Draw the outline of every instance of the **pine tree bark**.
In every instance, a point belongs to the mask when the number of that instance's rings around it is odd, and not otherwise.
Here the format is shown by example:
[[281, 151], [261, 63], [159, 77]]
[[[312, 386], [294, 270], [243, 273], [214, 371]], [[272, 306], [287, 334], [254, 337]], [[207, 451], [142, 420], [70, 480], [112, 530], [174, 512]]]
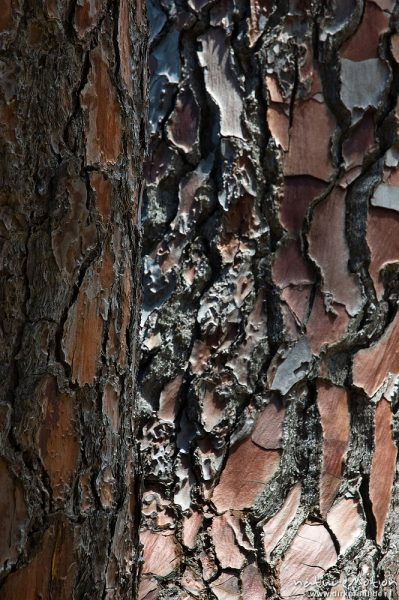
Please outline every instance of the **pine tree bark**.
[[141, 186], [145, 123], [146, 25], [142, 2], [85, 0], [77, 2], [54, 0], [0, 1], [1, 92], [1, 302], [0, 479], [0, 596], [3, 600], [106, 598], [132, 598], [137, 550], [133, 436], [132, 425], [139, 284], [139, 237], [137, 221]]
[[151, 142], [147, 170], [148, 189], [144, 207], [144, 299], [140, 385], [141, 436], [140, 457], [143, 474], [142, 515], [140, 537], [144, 549], [138, 600], [204, 598], [223, 600], [255, 600], [314, 596], [398, 598], [398, 485], [396, 465], [398, 439], [399, 315], [397, 310], [399, 249], [398, 63], [399, 59], [398, 8], [393, 0], [308, 1], [304, 0], [148, 0], [151, 44], [150, 117]]

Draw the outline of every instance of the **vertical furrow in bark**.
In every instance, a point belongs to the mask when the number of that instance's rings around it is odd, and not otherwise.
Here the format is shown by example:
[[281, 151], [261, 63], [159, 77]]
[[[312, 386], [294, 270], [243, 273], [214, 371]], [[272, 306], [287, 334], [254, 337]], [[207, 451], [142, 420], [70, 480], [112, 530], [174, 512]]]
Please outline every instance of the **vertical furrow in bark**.
[[44, 1], [1, 3], [0, 36], [2, 69], [0, 105], [1, 117], [1, 220], [2, 260], [1, 341], [3, 385], [1, 389], [0, 496], [0, 597], [5, 598], [132, 598], [137, 542], [134, 546], [134, 453], [132, 423], [135, 365], [135, 346], [139, 293], [139, 234], [137, 219], [144, 145], [142, 133], [145, 116], [145, 18], [142, 3], [93, 1], [71, 2]]

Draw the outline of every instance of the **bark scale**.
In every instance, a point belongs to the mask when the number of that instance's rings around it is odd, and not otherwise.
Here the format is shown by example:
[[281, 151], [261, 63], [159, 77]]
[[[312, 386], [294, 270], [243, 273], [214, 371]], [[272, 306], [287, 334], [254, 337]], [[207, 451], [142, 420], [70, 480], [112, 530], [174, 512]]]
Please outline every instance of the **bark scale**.
[[399, 226], [398, 63], [399, 59], [398, 8], [392, 0], [309, 1], [237, 0], [147, 0], [151, 30], [150, 143], [144, 211], [144, 299], [141, 364], [139, 374], [141, 421], [140, 461], [143, 472], [141, 539], [144, 548], [138, 600], [204, 598], [222, 600], [307, 597], [326, 592], [332, 597], [360, 597], [378, 592], [385, 598], [397, 598], [399, 529], [394, 522], [399, 508], [396, 466], [398, 435], [399, 320], [398, 303]]
[[139, 234], [137, 218], [141, 186], [145, 121], [146, 25], [142, 2], [91, 0], [71, 1], [49, 0], [27, 2], [2, 0], [0, 6], [1, 93], [0, 97], [1, 129], [1, 280], [0, 503], [0, 598], [5, 599], [132, 598], [137, 557], [133, 430], [136, 329], [139, 293]]

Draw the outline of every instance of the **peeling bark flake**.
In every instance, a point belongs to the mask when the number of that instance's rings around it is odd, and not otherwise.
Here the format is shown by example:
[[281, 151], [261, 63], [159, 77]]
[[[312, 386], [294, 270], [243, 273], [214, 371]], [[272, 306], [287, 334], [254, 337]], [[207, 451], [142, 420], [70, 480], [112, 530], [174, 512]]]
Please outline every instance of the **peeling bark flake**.
[[392, 437], [392, 414], [390, 404], [384, 398], [377, 403], [375, 418], [375, 427], [374, 450], [370, 475], [370, 497], [377, 527], [376, 540], [379, 545], [382, 545], [387, 517], [391, 502], [397, 455], [397, 449]]
[[104, 322], [107, 318], [108, 310], [108, 296], [113, 280], [113, 263], [112, 256], [108, 250], [96, 268], [89, 270], [83, 282], [77, 298], [70, 310], [64, 327], [63, 348], [66, 360], [72, 369], [72, 378], [74, 382], [78, 382], [82, 385], [92, 383], [96, 376], [102, 341]]
[[57, 389], [56, 380], [49, 378], [41, 384], [40, 396], [43, 418], [38, 435], [38, 443], [41, 459], [49, 477], [54, 500], [64, 500], [71, 487], [76, 470], [80, 449], [79, 438], [76, 431], [76, 418], [74, 414], [74, 398], [65, 394], [60, 394]]
[[316, 207], [312, 220], [309, 236], [309, 253], [319, 266], [323, 277], [322, 291], [332, 297], [335, 301], [344, 305], [349, 315], [353, 316], [358, 313], [362, 305], [359, 281], [357, 275], [350, 273], [348, 269], [349, 251], [345, 235], [345, 216], [346, 212], [345, 193], [336, 187], [333, 192]]
[[211, 28], [209, 32], [199, 37], [199, 40], [202, 44], [202, 49], [198, 54], [199, 60], [201, 65], [204, 70], [204, 76], [207, 90], [210, 95], [218, 106], [220, 113], [220, 128], [222, 136], [231, 136], [243, 139], [243, 133], [241, 123], [241, 117], [243, 108], [242, 101], [236, 77], [233, 71], [228, 40], [221, 28]]
[[290, 491], [283, 504], [276, 514], [266, 521], [263, 525], [263, 540], [266, 559], [269, 561], [273, 550], [282, 539], [295, 516], [299, 508], [301, 495], [301, 486], [298, 482]]
[[289, 176], [308, 175], [327, 182], [333, 174], [330, 152], [331, 137], [335, 127], [335, 119], [325, 104], [311, 99], [295, 107], [293, 123], [290, 130], [289, 143], [289, 149], [285, 156], [283, 165], [284, 175]]
[[6, 31], [9, 27], [11, 23], [12, 19], [12, 10], [13, 4], [12, 0], [4, 0], [1, 2], [0, 13], [0, 32]]
[[112, 183], [105, 178], [103, 174], [96, 172], [92, 172], [90, 175], [90, 181], [91, 187], [96, 191], [96, 207], [100, 217], [105, 223], [109, 221], [111, 215], [112, 197]]
[[120, 106], [116, 91], [110, 77], [108, 54], [102, 46], [98, 46], [89, 53], [91, 67], [87, 83], [81, 94], [81, 105], [86, 114], [86, 160], [88, 165], [98, 165], [105, 166], [116, 163], [121, 152], [121, 135], [122, 127]]
[[399, 313], [397, 313], [394, 319], [377, 342], [367, 348], [360, 350], [355, 354], [353, 362], [353, 383], [364, 390], [369, 397], [372, 397], [382, 385], [389, 374], [399, 375]]
[[303, 586], [306, 581], [308, 591], [323, 575], [325, 570], [335, 564], [337, 556], [331, 537], [327, 530], [322, 524], [316, 523], [304, 523], [300, 528], [283, 559], [280, 569], [280, 589], [282, 598], [290, 598], [303, 592]]
[[366, 1], [363, 17], [359, 26], [350, 38], [341, 48], [340, 53], [343, 58], [355, 61], [362, 61], [374, 58], [378, 58], [378, 53], [380, 37], [389, 30], [389, 16], [374, 3], [370, 1]]
[[240, 569], [244, 566], [245, 558], [237, 545], [235, 539], [234, 531], [230, 525], [228, 515], [224, 514], [213, 518], [212, 525], [212, 537], [216, 555], [222, 568]]
[[249, 439], [238, 444], [230, 453], [218, 484], [212, 496], [212, 501], [220, 513], [226, 510], [239, 510], [251, 507], [258, 496], [278, 469], [281, 454], [277, 451], [267, 451], [260, 448]]
[[284, 417], [286, 412], [284, 407], [279, 399], [273, 398], [271, 401], [259, 415], [256, 425], [251, 437], [252, 441], [259, 446], [267, 450], [273, 450], [281, 448], [282, 444], [282, 433]]
[[144, 558], [143, 573], [150, 573], [159, 576], [165, 576], [170, 574], [179, 564], [179, 555], [176, 541], [173, 535], [167, 535], [147, 530], [141, 533], [141, 540], [144, 546]]
[[119, 10], [118, 33], [118, 39], [120, 59], [120, 66], [122, 78], [125, 85], [130, 94], [133, 95], [132, 72], [131, 60], [132, 54], [130, 39], [131, 39], [130, 26], [130, 14], [128, 0], [121, 0]]
[[380, 208], [370, 208], [367, 227], [367, 243], [371, 253], [369, 271], [372, 278], [378, 299], [382, 298], [384, 290], [383, 282], [381, 277], [383, 269], [389, 265], [395, 263], [399, 263], [399, 216], [394, 212]]
[[323, 434], [323, 460], [320, 484], [320, 511], [324, 516], [331, 506], [334, 500], [340, 485], [343, 468], [343, 463], [349, 441], [350, 421], [347, 394], [346, 390], [320, 381], [318, 385], [317, 404], [320, 415]]
[[326, 518], [327, 523], [339, 542], [340, 550], [340, 555], [345, 554], [364, 534], [365, 526], [365, 522], [359, 502], [351, 498], [343, 498], [336, 503], [329, 511]]

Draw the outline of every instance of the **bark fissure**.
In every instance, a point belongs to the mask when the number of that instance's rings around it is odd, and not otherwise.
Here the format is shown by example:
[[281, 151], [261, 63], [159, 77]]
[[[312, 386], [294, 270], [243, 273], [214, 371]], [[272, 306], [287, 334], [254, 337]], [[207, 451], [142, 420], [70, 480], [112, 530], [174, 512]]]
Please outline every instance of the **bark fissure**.
[[1, 288], [1, 370], [3, 382], [0, 398], [0, 505], [2, 540], [0, 544], [0, 597], [5, 598], [133, 598], [138, 545], [134, 525], [134, 447], [133, 432], [136, 323], [139, 309], [140, 235], [137, 214], [145, 140], [140, 138], [145, 118], [144, 63], [140, 63], [146, 43], [146, 27], [141, 2], [70, 1], [18, 2], [1, 5], [0, 48], [3, 68], [0, 80], [1, 150], [0, 232], [2, 245]]
[[[397, 323], [397, 250], [392, 247], [397, 220], [393, 198], [397, 160], [397, 9], [387, 0], [343, 3], [188, 0], [169, 3], [149, 0], [149, 22], [154, 31], [150, 48], [152, 121], [144, 209], [144, 307], [140, 385], [143, 512], [140, 529], [144, 560], [139, 589], [139, 600], [198, 597], [218, 600], [307, 597], [309, 580], [313, 593], [348, 591], [352, 596], [375, 588], [389, 597], [382, 574], [396, 577], [395, 557], [394, 502], [395, 416], [390, 407], [396, 402], [398, 370], [394, 353]], [[384, 473], [377, 476], [379, 461], [388, 456]], [[392, 428], [382, 421], [391, 414]], [[380, 369], [372, 365], [383, 357]]]

